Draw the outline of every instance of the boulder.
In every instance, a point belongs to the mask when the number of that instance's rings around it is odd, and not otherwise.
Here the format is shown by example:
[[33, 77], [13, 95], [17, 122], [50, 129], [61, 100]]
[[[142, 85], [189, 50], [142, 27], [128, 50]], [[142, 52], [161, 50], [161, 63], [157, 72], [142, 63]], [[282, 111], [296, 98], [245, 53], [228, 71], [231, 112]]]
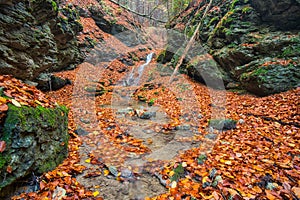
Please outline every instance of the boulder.
[[[261, 0], [218, 0], [213, 2], [212, 9], [203, 20], [202, 26], [199, 32], [198, 42], [204, 46], [208, 51], [204, 52], [201, 50], [194, 52], [188, 63], [183, 66], [188, 68], [188, 74], [203, 83], [203, 78], [194, 72], [200, 71], [200, 75], [206, 73], [205, 77], [210, 77], [211, 80], [216, 80], [212, 77], [218, 77], [227, 86], [231, 85], [227, 83], [233, 82], [250, 92], [260, 96], [264, 96], [288, 90], [299, 86], [300, 44], [300, 36], [299, 32], [300, 26], [300, 5], [299, 1], [287, 0], [274, 1], [270, 0], [265, 1]], [[170, 27], [184, 31], [190, 35], [192, 34], [195, 27], [203, 15], [205, 4], [201, 4], [190, 13], [185, 14], [185, 17], [181, 17], [170, 24]], [[211, 67], [197, 61], [208, 52], [216, 63], [216, 66]], [[213, 68], [221, 68], [217, 74]], [[184, 23], [190, 24], [182, 29]], [[174, 55], [173, 59], [177, 59]]]
[[54, 169], [59, 164], [66, 158], [68, 151], [68, 138], [69, 140], [67, 121], [67, 108], [59, 106], [55, 108], [43, 108], [41, 105], [35, 108], [23, 106], [21, 107], [17, 107], [11, 104], [9, 107], [6, 118], [3, 125], [1, 128], [1, 140], [6, 142], [6, 150], [0, 154], [0, 190], [5, 187], [11, 184], [17, 180], [34, 172], [38, 174]]
[[21, 179], [29, 175], [35, 174], [37, 177], [44, 172], [54, 169], [58, 165], [68, 156], [68, 142], [69, 138], [68, 129], [68, 110], [65, 106], [61, 106], [57, 104], [34, 87], [27, 85], [22, 82], [8, 76], [0, 76], [0, 141], [1, 145], [0, 152], [0, 199], [8, 199], [8, 197], [16, 188], [16, 183]]

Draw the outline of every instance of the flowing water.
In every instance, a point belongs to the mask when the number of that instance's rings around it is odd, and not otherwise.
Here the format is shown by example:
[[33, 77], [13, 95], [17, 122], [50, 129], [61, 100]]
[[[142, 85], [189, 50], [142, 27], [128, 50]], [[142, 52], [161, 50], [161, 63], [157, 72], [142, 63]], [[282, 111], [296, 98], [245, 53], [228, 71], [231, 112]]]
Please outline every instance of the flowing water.
[[137, 71], [136, 73], [136, 69], [133, 67], [126, 80], [125, 80], [123, 85], [126, 86], [136, 86], [138, 85], [140, 81], [146, 66], [151, 62], [153, 56], [153, 52], [151, 52], [151, 53], [147, 55], [146, 61], [147, 62], [138, 67]]
[[[160, 127], [164, 124], [168, 124], [172, 121], [161, 106], [150, 106], [146, 103], [138, 101], [132, 98], [132, 95], [139, 86], [143, 76], [145, 69], [150, 63], [154, 53], [149, 53], [146, 58], [146, 62], [139, 66], [133, 67], [128, 75], [113, 91], [113, 97], [109, 105], [95, 105], [105, 109], [109, 109], [115, 117], [115, 125], [110, 128], [121, 127], [128, 134], [138, 139], [142, 140], [144, 145], [150, 149], [150, 153], [140, 154], [132, 152], [123, 156], [121, 150], [114, 149], [114, 153], [109, 153], [103, 146], [110, 146], [110, 142], [103, 140], [103, 136], [95, 137], [94, 135], [92, 140], [100, 140], [97, 142], [95, 141], [96, 146], [85, 143], [80, 149], [81, 157], [81, 163], [89, 168], [83, 174], [78, 176], [77, 180], [87, 188], [95, 190], [95, 186], [100, 186], [98, 190], [104, 199], [122, 199], [126, 200], [137, 199], [143, 199], [148, 196], [156, 196], [166, 191], [165, 182], [158, 173], [153, 173], [152, 169], [148, 169], [149, 162], [165, 163], [177, 156], [179, 152], [189, 149], [193, 147], [199, 146], [199, 142], [195, 142], [192, 138], [198, 134], [198, 127], [191, 126], [187, 120], [186, 124], [182, 124], [171, 131], [157, 131], [155, 127]], [[100, 158], [105, 161], [105, 156], [116, 157], [116, 161], [122, 162], [123, 158], [122, 169], [116, 169], [113, 162], [104, 164], [109, 168], [111, 173], [107, 176], [85, 177], [87, 174], [102, 170], [96, 166], [85, 162], [90, 152], [97, 152]], [[114, 171], [126, 174], [128, 180], [121, 182], [117, 180], [117, 176], [112, 175]], [[142, 112], [149, 116], [130, 116], [132, 112], [137, 113]], [[138, 168], [138, 174], [131, 171]], [[157, 165], [158, 169], [163, 165]], [[156, 63], [151, 63], [151, 65], [156, 65]]]

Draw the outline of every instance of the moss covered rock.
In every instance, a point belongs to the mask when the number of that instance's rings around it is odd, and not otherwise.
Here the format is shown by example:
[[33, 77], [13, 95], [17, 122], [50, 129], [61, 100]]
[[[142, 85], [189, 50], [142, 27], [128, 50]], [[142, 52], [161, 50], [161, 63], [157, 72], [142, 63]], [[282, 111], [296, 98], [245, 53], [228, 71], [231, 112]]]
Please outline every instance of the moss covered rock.
[[[218, 67], [223, 69], [226, 78], [226, 72], [233, 81], [238, 83], [250, 92], [260, 96], [264, 96], [288, 90], [299, 86], [300, 42], [300, 37], [299, 33], [300, 25], [300, 2], [288, 0], [283, 1], [243, 0], [216, 0], [211, 7], [211, 9], [203, 20], [201, 28], [198, 34], [200, 41], [218, 64]], [[188, 13], [182, 14], [179, 19], [170, 24], [171, 27], [187, 32], [192, 35], [195, 25], [196, 27], [199, 22], [207, 5], [203, 1], [195, 9]], [[204, 54], [202, 52], [198, 52], [198, 57]], [[227, 85], [227, 80], [223, 78], [223, 82]], [[193, 65], [192, 62], [186, 66]], [[191, 61], [195, 60], [192, 57]]]
[[38, 0], [32, 1], [16, 0], [0, 6], [0, 54], [2, 55], [0, 59], [0, 74], [10, 74], [17, 78], [24, 80], [33, 80], [37, 78], [41, 72], [50, 72], [64, 69], [71, 65], [77, 63], [83, 59], [78, 44], [76, 37], [77, 33], [83, 29], [78, 21], [80, 16], [70, 9], [60, 8], [57, 0]]
[[24, 106], [18, 107], [12, 104], [8, 104], [9, 108], [4, 122], [0, 128], [0, 140], [5, 141], [6, 143], [6, 148], [0, 155], [0, 190], [17, 180], [33, 172], [39, 174], [53, 169], [66, 158], [68, 151], [68, 141], [69, 137], [68, 132], [68, 111], [66, 107], [62, 106], [57, 106], [53, 108], [45, 108], [41, 106], [33, 107]]

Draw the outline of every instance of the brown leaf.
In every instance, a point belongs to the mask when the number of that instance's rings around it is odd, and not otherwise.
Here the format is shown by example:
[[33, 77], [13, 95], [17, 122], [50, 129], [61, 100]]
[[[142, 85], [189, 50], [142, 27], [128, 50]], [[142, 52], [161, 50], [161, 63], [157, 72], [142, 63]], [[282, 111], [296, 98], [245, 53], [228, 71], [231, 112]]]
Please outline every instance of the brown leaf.
[[9, 165], [6, 170], [8, 173], [12, 173], [12, 167]]
[[8, 106], [6, 104], [2, 104], [1, 106], [0, 104], [0, 112], [4, 112], [8, 110]]
[[4, 141], [0, 141], [0, 152], [2, 153], [6, 148], [6, 142]]
[[300, 187], [293, 187], [292, 190], [295, 195], [299, 198], [300, 198]]

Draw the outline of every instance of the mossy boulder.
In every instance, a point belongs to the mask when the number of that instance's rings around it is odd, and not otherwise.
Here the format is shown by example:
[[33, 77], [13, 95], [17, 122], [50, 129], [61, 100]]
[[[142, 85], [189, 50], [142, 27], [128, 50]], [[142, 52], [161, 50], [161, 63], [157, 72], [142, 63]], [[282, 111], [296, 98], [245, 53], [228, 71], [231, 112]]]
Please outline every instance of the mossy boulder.
[[240, 76], [241, 82], [245, 89], [260, 96], [263, 96], [281, 92], [286, 91], [295, 87], [300, 87], [300, 66], [299, 62], [295, 63], [289, 60], [281, 60], [278, 58], [267, 58], [252, 62], [247, 65], [250, 68], [254, 69], [249, 72], [245, 72]]
[[0, 126], [0, 140], [5, 141], [6, 147], [4, 151], [0, 155], [0, 194], [5, 194], [4, 187], [8, 187], [17, 180], [26, 176], [32, 173], [39, 174], [53, 169], [66, 158], [68, 151], [68, 142], [69, 138], [68, 129], [68, 109], [63, 106], [57, 106], [53, 108], [45, 108], [41, 106], [33, 107], [24, 106], [18, 107], [12, 104], [8, 104], [9, 108], [4, 121]]
[[[300, 25], [300, 5], [299, 1], [284, 0], [285, 1], [241, 0], [216, 0], [211, 7], [212, 8], [204, 18], [203, 22], [198, 34], [198, 43], [202, 44], [207, 50], [207, 52], [197, 51], [198, 55], [193, 56], [198, 57], [208, 52], [216, 62], [218, 66], [223, 69], [225, 77], [230, 76], [233, 83], [235, 82], [250, 92], [260, 96], [264, 96], [288, 90], [299, 86], [299, 77], [300, 37], [299, 33]], [[189, 13], [182, 14], [178, 20], [175, 20], [168, 26], [189, 33], [186, 35], [192, 35], [194, 28], [199, 22], [207, 5], [204, 3], [200, 3], [197, 7]], [[190, 58], [190, 63], [185, 66], [193, 65], [194, 58]], [[227, 85], [226, 80], [223, 79], [224, 84]], [[214, 74], [213, 70], [207, 72]], [[182, 24], [188, 24], [183, 27]], [[194, 72], [189, 74], [193, 76]]]

